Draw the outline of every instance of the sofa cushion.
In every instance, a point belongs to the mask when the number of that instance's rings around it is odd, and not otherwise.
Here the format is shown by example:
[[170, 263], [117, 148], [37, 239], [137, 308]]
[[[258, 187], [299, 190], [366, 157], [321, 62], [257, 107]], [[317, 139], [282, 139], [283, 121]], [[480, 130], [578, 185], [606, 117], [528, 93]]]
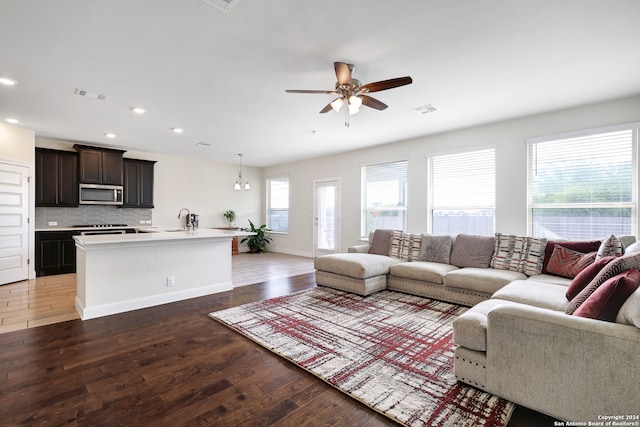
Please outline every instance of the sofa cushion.
[[488, 268], [494, 252], [495, 240], [495, 236], [486, 236], [462, 234], [458, 234], [452, 246], [450, 257], [450, 264], [460, 267]]
[[612, 256], [604, 257], [597, 260], [578, 274], [571, 282], [567, 290], [566, 297], [569, 301], [571, 300], [586, 287], [607, 264], [616, 258]]
[[567, 287], [571, 284], [571, 279], [549, 274], [544, 274], [530, 276], [525, 280], [529, 280], [538, 282], [555, 284], [562, 285]]
[[453, 332], [454, 342], [458, 345], [476, 351], [487, 351], [487, 346], [486, 330], [487, 328], [487, 316], [490, 311], [497, 306], [514, 303], [503, 300], [486, 300], [477, 304], [461, 315], [453, 322]]
[[504, 235], [500, 233], [496, 233], [496, 238], [493, 256], [491, 260], [490, 266], [496, 269], [515, 271], [521, 272], [529, 276], [541, 273], [544, 260], [544, 253], [546, 246], [547, 240], [543, 238], [537, 238], [513, 235]]
[[466, 289], [491, 294], [514, 280], [527, 279], [523, 273], [512, 271], [469, 267], [451, 271], [444, 276], [444, 284], [449, 287]]
[[584, 253], [597, 252], [602, 242], [600, 240], [586, 241], [562, 241], [548, 240], [545, 250], [545, 258], [542, 272], [545, 273], [547, 272], [547, 266], [553, 252], [555, 245], [558, 244], [566, 248], [579, 252]]
[[452, 244], [452, 240], [451, 236], [445, 235], [422, 235], [422, 238], [418, 260], [437, 263], [449, 264]]
[[625, 255], [640, 252], [640, 242], [636, 242], [630, 245], [625, 248]]
[[360, 279], [364, 279], [376, 276], [388, 274], [391, 266], [401, 261], [400, 260], [381, 255], [360, 253], [342, 253], [326, 255], [316, 258], [314, 262], [315, 269]]
[[618, 312], [626, 300], [638, 287], [640, 280], [640, 272], [635, 268], [625, 271], [607, 280], [594, 291], [575, 311], [572, 315], [607, 321], [615, 321]]
[[390, 269], [390, 275], [408, 279], [424, 281], [436, 284], [443, 284], [443, 277], [449, 272], [457, 269], [457, 267], [447, 264], [432, 262], [415, 261], [417, 262], [404, 262], [393, 265]]
[[608, 256], [618, 256], [622, 255], [623, 251], [623, 245], [620, 239], [616, 235], [611, 235], [602, 242], [597, 252], [596, 260], [597, 259]]
[[640, 287], [632, 293], [619, 310], [615, 320], [617, 324], [618, 323], [634, 326], [640, 328]]
[[635, 253], [618, 257], [607, 264], [586, 287], [575, 296], [570, 302], [566, 309], [566, 314], [573, 314], [586, 299], [602, 284], [609, 279], [627, 270], [634, 268], [640, 268], [640, 253]]
[[375, 230], [371, 239], [370, 246], [368, 250], [368, 253], [388, 256], [390, 252], [391, 242], [391, 237], [393, 230], [381, 229]]
[[564, 311], [568, 303], [565, 295], [567, 287], [562, 285], [541, 282], [537, 282], [533, 280], [517, 280], [505, 286], [494, 293], [491, 299], [497, 299], [510, 301], [552, 310], [557, 311]]
[[560, 245], [556, 244], [547, 266], [547, 272], [553, 274], [563, 277], [569, 278], [573, 278], [581, 271], [595, 261], [596, 252], [583, 253], [565, 247]]

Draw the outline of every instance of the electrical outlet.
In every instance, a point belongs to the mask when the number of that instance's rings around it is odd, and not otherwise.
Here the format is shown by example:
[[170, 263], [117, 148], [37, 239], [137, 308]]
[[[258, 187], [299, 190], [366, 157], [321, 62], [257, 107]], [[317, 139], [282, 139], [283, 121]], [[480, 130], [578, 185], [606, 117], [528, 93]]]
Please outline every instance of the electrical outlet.
[[56, 226], [58, 225], [57, 221], [49, 221], [48, 224], [48, 226]]
[[146, 224], [146, 220], [139, 220], [139, 224], [143, 225]]
[[173, 276], [167, 276], [167, 287], [173, 287], [175, 284], [175, 277]]
[[152, 225], [152, 220], [146, 220], [146, 224], [148, 225]]

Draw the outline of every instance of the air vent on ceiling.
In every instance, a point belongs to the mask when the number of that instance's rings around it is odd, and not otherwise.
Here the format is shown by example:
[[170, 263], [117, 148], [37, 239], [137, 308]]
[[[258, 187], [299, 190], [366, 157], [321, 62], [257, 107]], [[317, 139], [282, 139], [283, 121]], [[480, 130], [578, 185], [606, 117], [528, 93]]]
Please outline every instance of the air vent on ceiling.
[[431, 104], [427, 104], [422, 106], [413, 108], [412, 110], [420, 114], [426, 114], [438, 111], [438, 108], [434, 106]]
[[204, 2], [209, 4], [217, 8], [226, 12], [228, 12], [237, 2], [237, 0], [203, 0]]
[[74, 94], [81, 96], [87, 97], [100, 100], [105, 100], [107, 97], [107, 95], [99, 94], [87, 91], [82, 89], [76, 88], [74, 92]]

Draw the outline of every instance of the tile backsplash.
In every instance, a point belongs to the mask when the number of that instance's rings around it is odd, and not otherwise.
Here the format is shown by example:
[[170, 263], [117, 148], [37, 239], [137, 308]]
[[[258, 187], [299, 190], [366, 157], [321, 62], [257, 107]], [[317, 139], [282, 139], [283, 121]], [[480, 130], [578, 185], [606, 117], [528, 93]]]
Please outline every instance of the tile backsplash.
[[148, 222], [144, 225], [151, 225], [152, 217], [152, 209], [120, 208], [113, 206], [108, 206], [82, 205], [78, 207], [35, 207], [35, 228], [50, 228], [49, 222], [57, 222], [56, 227], [64, 227], [83, 224], [126, 224], [132, 226], [139, 226], [141, 220]]

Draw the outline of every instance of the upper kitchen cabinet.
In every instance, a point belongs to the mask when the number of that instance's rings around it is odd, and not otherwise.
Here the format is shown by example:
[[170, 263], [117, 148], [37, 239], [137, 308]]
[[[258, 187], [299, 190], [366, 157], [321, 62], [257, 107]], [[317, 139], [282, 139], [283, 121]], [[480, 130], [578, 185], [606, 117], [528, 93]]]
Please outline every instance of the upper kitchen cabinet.
[[85, 146], [77, 144], [73, 146], [78, 150], [79, 156], [79, 181], [82, 183], [116, 185], [123, 185], [123, 154], [125, 151], [103, 148]]
[[36, 192], [35, 205], [41, 207], [63, 206], [66, 207], [77, 207], [79, 203], [78, 168], [78, 154], [74, 152], [61, 151], [48, 149], [36, 148], [35, 153], [35, 188]]
[[140, 160], [134, 159], [123, 159], [124, 169], [124, 200], [123, 207], [146, 208], [153, 208], [154, 167], [155, 161]]

